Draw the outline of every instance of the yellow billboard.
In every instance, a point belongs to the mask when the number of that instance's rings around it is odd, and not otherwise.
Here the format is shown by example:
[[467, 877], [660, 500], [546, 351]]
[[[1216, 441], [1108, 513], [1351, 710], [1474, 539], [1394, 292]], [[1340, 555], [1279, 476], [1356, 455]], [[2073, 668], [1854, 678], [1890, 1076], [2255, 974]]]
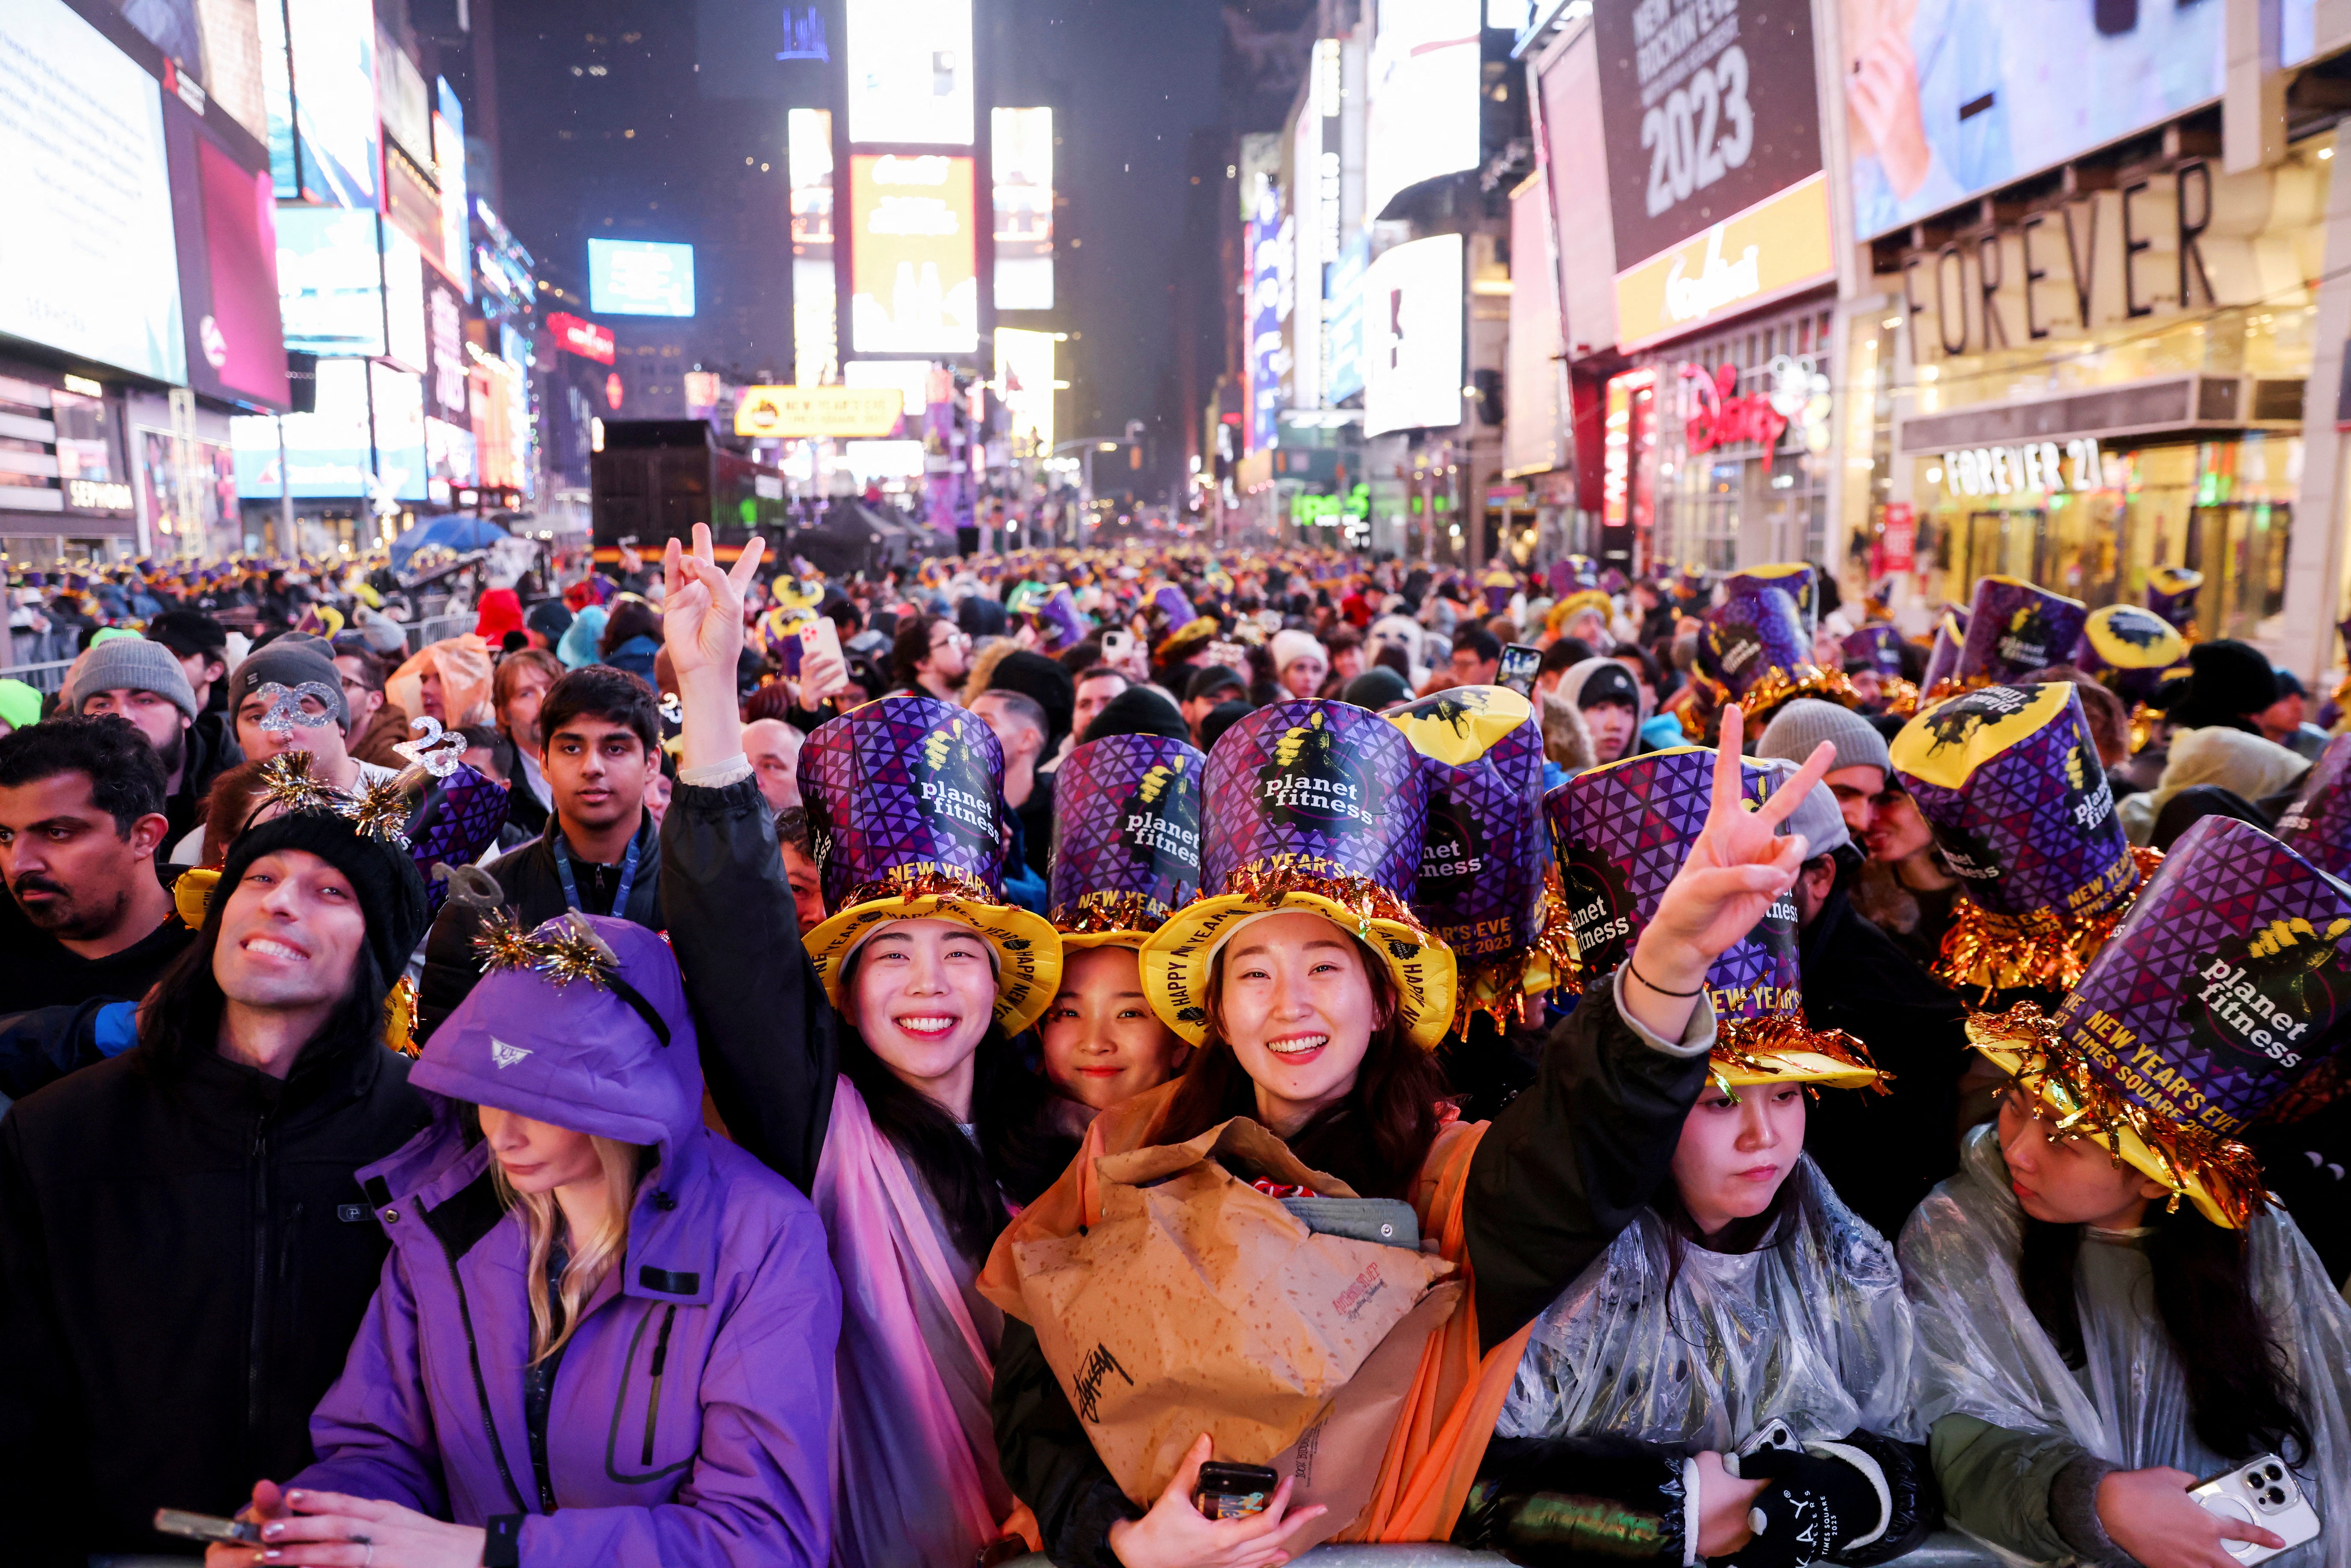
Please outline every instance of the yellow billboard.
[[1834, 270], [1826, 175], [1819, 172], [1617, 275], [1615, 281], [1619, 342], [1627, 350], [1693, 331], [1710, 321], [1740, 314], [1832, 278]]
[[755, 385], [742, 388], [735, 414], [735, 433], [739, 436], [770, 438], [841, 437], [846, 438], [887, 437], [894, 433], [903, 407], [902, 395], [893, 388], [830, 386]]

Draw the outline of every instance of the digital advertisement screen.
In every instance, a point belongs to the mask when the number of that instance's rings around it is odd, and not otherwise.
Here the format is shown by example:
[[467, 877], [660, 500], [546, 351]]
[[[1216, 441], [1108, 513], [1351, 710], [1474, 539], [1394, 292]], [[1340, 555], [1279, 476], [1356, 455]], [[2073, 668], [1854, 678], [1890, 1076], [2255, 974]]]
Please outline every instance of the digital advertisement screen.
[[[315, 413], [283, 415], [284, 437], [295, 498], [354, 497], [370, 493], [373, 444], [366, 361], [354, 359], [321, 360], [319, 365]], [[280, 420], [266, 416], [236, 416], [230, 420], [238, 492], [243, 498], [277, 498], [283, 494], [278, 443]]]
[[1359, 231], [1325, 269], [1324, 294], [1327, 303], [1325, 332], [1327, 362], [1325, 392], [1329, 401], [1335, 404], [1364, 391], [1364, 277], [1370, 260], [1369, 231]]
[[436, 273], [426, 278], [424, 287], [427, 360], [424, 381], [427, 413], [462, 424], [469, 423], [469, 381], [470, 357], [466, 351], [465, 308], [454, 287]]
[[278, 287], [286, 349], [328, 356], [378, 356], [387, 352], [382, 267], [376, 214], [345, 209], [286, 207], [277, 213]]
[[1423, 180], [1478, 166], [1480, 142], [1480, 11], [1479, 0], [1415, 0], [1408, 5], [1391, 2], [1378, 8], [1379, 27], [1371, 50], [1364, 156], [1365, 216], [1377, 217], [1398, 192]]
[[204, 131], [193, 114], [170, 112], [174, 100], [167, 100], [167, 123], [175, 121], [173, 161], [187, 163], [192, 176], [175, 182], [183, 287], [188, 328], [190, 384], [194, 390], [228, 400], [283, 407], [289, 395], [277, 292], [275, 203], [268, 172], [246, 169]]
[[925, 415], [932, 367], [926, 362], [909, 361], [851, 361], [842, 366], [842, 384], [855, 388], [885, 387], [895, 389], [901, 394], [903, 413], [919, 422]]
[[421, 372], [427, 365], [426, 309], [423, 284], [424, 264], [422, 250], [411, 237], [387, 219], [378, 225], [382, 246], [386, 328], [386, 355], [405, 369]]
[[592, 238], [588, 241], [590, 307], [594, 313], [690, 318], [695, 310], [693, 246], [689, 244]]
[[1823, 169], [1809, 10], [1780, 0], [1725, 0], [1719, 25], [1690, 26], [1687, 6], [1617, 5], [1595, 12], [1602, 110], [1618, 272], [1625, 271]]
[[1367, 436], [1402, 429], [1455, 426], [1463, 419], [1464, 335], [1464, 250], [1460, 235], [1441, 235], [1395, 246], [1372, 260], [1364, 280], [1365, 373], [1364, 433]]
[[1050, 107], [995, 110], [991, 110], [991, 162], [994, 216], [994, 306], [998, 310], [1050, 309], [1053, 306], [1053, 115]]
[[436, 78], [437, 105], [434, 128], [434, 161], [442, 213], [442, 267], [467, 300], [471, 301], [469, 208], [465, 166], [464, 123], [462, 105], [445, 79]]
[[1281, 378], [1288, 362], [1288, 348], [1280, 326], [1280, 307], [1289, 287], [1287, 249], [1282, 242], [1282, 218], [1272, 185], [1260, 180], [1255, 211], [1243, 231], [1249, 263], [1244, 317], [1247, 337], [1245, 364], [1249, 417], [1245, 428], [1246, 450], [1251, 454], [1279, 445], [1279, 418], [1282, 405]]
[[343, 207], [372, 209], [378, 205], [381, 147], [374, 68], [375, 26], [371, 0], [287, 0], [286, 12], [294, 84], [294, 120], [299, 140], [301, 193], [308, 200]]
[[1852, 188], [1856, 233], [1866, 239], [2193, 109], [2221, 95], [2224, 70], [2223, 5], [2211, 4], [2053, 5], [2043, 0], [1974, 0], [1966, 5], [1850, 6], [1843, 52], [1855, 63], [1843, 92], [1852, 127]]
[[852, 266], [852, 347], [855, 352], [973, 352], [979, 344], [973, 158], [856, 154], [851, 158]]
[[969, 147], [975, 135], [971, 0], [846, 0], [848, 127], [852, 142]]
[[1051, 332], [998, 328], [995, 332], [997, 389], [1011, 415], [1011, 433], [1016, 440], [1030, 440], [1035, 455], [1046, 456], [1056, 441], [1055, 410], [1056, 340]]
[[833, 243], [835, 204], [831, 110], [794, 107], [787, 116], [788, 165], [790, 182], [790, 216], [795, 382], [813, 386], [831, 379], [838, 361], [837, 310], [838, 280], [835, 270]]
[[186, 349], [160, 83], [58, 0], [9, 0], [0, 6], [0, 331], [162, 381], [185, 381]]
[[420, 375], [378, 363], [370, 365], [376, 474], [385, 492], [402, 501], [427, 500], [428, 465], [423, 380]]

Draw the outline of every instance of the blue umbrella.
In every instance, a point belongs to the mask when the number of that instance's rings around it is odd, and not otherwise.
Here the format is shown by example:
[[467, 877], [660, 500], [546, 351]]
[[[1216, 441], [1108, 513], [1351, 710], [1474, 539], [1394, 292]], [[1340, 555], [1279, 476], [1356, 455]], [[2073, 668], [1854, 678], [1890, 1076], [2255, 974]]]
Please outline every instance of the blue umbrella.
[[508, 537], [507, 529], [490, 520], [465, 514], [448, 514], [416, 524], [399, 537], [390, 548], [391, 561], [395, 570], [404, 570], [409, 559], [423, 547], [442, 547], [459, 552], [486, 549]]

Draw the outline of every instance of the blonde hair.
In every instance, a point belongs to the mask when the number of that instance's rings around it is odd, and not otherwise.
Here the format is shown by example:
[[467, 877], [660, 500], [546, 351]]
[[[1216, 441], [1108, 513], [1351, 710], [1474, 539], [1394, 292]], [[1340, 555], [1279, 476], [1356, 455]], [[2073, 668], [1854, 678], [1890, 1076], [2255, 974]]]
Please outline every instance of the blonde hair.
[[641, 1146], [601, 1136], [590, 1137], [606, 1181], [606, 1211], [589, 1235], [569, 1237], [570, 1251], [559, 1288], [563, 1326], [556, 1333], [548, 1280], [548, 1263], [563, 1217], [551, 1193], [521, 1194], [512, 1187], [501, 1165], [494, 1157], [489, 1164], [497, 1193], [506, 1207], [522, 1210], [529, 1243], [526, 1276], [532, 1324], [530, 1365], [537, 1365], [559, 1353], [578, 1327], [585, 1306], [607, 1273], [624, 1255], [635, 1189], [646, 1151]]

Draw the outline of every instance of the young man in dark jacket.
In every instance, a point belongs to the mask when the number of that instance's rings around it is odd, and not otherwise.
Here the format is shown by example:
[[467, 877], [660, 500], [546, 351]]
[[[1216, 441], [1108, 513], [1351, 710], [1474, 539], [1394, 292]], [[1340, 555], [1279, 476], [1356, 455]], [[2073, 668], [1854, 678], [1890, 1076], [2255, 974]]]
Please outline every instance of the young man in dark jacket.
[[427, 1123], [425, 1106], [381, 1036], [385, 993], [424, 928], [424, 887], [404, 845], [367, 836], [337, 813], [298, 809], [239, 837], [195, 943], [162, 979], [130, 1052], [69, 1075], [16, 1104], [0, 1123], [0, 1469], [15, 1503], [8, 1562], [78, 1568], [95, 1556], [187, 1551], [150, 1528], [160, 1506], [225, 1516], [246, 1501], [253, 1476], [289, 1474], [309, 1461], [308, 1415], [338, 1375], [376, 1284], [387, 1242], [354, 1173], [393, 1151]]
[[[643, 803], [647, 776], [660, 772], [660, 719], [654, 692], [641, 677], [609, 666], [590, 665], [565, 675], [549, 689], [539, 706], [540, 767], [555, 805], [541, 837], [490, 862], [483, 870], [496, 883], [496, 898], [528, 931], [568, 909], [623, 917], [655, 930], [665, 929], [660, 904], [662, 849], [658, 828]], [[487, 907], [482, 896], [467, 894], [445, 902], [427, 939], [418, 1009], [418, 1038], [426, 1038], [470, 991], [481, 971], [472, 941]]]
[[129, 721], [116, 716], [67, 716], [0, 736], [0, 877], [9, 894], [0, 901], [0, 1016], [89, 1001], [140, 998], [192, 937], [174, 908], [171, 887], [181, 868], [161, 865], [166, 831], [164, 768], [152, 747]]

